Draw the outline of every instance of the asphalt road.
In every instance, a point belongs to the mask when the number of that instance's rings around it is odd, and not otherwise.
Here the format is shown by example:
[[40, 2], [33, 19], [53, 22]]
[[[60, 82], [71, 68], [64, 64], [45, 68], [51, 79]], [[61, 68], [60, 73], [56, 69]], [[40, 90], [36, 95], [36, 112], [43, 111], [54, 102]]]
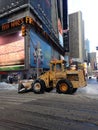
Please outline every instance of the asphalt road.
[[[94, 79], [93, 82], [89, 81], [87, 88], [80, 89], [73, 95], [69, 95], [59, 94], [54, 91], [50, 93], [40, 94], [35, 94], [32, 92], [22, 94], [18, 94], [16, 88], [14, 89], [0, 89], [0, 130], [98, 130], [98, 98], [97, 83]], [[93, 92], [94, 88], [96, 90], [95, 93]]]

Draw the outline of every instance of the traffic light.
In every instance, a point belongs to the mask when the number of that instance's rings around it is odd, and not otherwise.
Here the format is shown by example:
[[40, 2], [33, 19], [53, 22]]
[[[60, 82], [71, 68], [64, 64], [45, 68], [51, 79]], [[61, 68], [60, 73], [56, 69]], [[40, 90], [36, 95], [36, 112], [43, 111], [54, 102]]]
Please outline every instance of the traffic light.
[[98, 46], [97, 45], [96, 50], [98, 50]]
[[22, 25], [21, 29], [22, 33], [23, 38], [25, 35], [26, 37], [26, 25]]

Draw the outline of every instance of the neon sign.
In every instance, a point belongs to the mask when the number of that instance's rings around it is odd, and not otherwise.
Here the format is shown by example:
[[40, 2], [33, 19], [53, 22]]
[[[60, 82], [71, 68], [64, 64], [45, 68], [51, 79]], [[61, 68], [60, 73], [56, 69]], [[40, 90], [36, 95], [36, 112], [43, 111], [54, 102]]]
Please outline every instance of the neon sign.
[[24, 17], [20, 19], [13, 21], [9, 23], [6, 23], [1, 25], [1, 29], [0, 30], [3, 31], [16, 27], [20, 26], [25, 23], [25, 24], [29, 24], [36, 25], [36, 22], [33, 20], [34, 19], [28, 16], [27, 16], [25, 17]]

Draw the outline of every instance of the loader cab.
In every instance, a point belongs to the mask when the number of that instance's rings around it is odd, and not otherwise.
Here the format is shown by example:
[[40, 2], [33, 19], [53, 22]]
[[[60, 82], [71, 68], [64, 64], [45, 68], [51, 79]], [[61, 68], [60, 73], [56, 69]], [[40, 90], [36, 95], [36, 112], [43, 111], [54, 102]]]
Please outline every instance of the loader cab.
[[56, 72], [57, 72], [60, 71], [58, 72], [64, 71], [65, 65], [63, 61], [61, 60], [54, 60], [50, 62], [50, 70]]

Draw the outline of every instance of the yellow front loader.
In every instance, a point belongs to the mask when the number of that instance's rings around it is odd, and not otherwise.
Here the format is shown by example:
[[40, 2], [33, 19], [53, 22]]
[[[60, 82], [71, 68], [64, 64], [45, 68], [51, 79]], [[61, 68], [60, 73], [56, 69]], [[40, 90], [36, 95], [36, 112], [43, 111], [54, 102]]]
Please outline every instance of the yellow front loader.
[[[50, 70], [39, 76], [37, 80], [36, 78], [30, 85], [29, 83], [29, 89], [31, 85], [31, 90], [35, 93], [40, 93], [49, 92], [55, 88], [57, 93], [69, 94], [73, 94], [77, 89], [81, 87], [85, 87], [87, 85], [85, 77], [84, 71], [83, 69], [79, 69], [73, 68], [75, 69], [69, 68], [65, 68], [65, 61], [61, 60], [54, 60], [50, 61]], [[22, 85], [21, 83], [20, 87]]]

